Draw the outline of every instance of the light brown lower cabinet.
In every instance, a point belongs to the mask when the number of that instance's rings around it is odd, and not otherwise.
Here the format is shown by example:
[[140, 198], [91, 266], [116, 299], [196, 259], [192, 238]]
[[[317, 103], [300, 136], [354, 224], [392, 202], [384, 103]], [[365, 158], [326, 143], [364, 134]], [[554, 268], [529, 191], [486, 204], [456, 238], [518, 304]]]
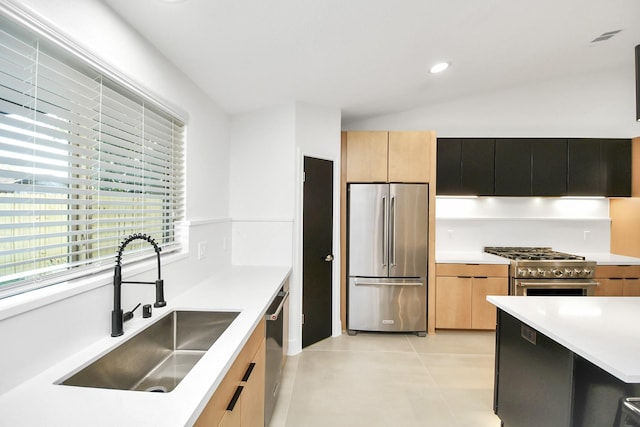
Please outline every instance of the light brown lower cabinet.
[[597, 296], [640, 296], [640, 266], [632, 265], [608, 265], [606, 266], [597, 266], [595, 277], [599, 284], [594, 293]]
[[508, 267], [504, 265], [482, 264], [436, 264], [436, 329], [468, 329], [491, 330], [495, 329], [496, 321], [496, 307], [486, 301], [487, 295], [508, 295]]
[[239, 426], [246, 427], [264, 427], [265, 353], [265, 325], [262, 321], [256, 328], [211, 398], [195, 424], [196, 427], [235, 427]]

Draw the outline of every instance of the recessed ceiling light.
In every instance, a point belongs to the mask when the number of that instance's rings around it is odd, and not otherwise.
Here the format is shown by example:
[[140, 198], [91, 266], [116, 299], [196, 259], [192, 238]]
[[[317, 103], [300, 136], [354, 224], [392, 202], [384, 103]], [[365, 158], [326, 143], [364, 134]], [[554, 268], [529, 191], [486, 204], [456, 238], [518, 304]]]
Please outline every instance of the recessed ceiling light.
[[450, 62], [443, 62], [433, 65], [430, 69], [430, 73], [434, 74], [442, 72], [446, 70], [450, 66]]

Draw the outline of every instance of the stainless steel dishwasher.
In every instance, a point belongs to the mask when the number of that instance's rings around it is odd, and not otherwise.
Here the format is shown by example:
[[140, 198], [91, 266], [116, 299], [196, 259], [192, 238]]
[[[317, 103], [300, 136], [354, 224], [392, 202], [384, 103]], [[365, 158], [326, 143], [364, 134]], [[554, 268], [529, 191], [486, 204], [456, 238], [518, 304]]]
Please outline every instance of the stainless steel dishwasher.
[[269, 426], [273, 413], [276, 401], [282, 374], [286, 352], [285, 350], [286, 346], [288, 323], [288, 300], [289, 292], [288, 281], [286, 281], [274, 299], [267, 312], [266, 316], [266, 362], [265, 385], [265, 426]]

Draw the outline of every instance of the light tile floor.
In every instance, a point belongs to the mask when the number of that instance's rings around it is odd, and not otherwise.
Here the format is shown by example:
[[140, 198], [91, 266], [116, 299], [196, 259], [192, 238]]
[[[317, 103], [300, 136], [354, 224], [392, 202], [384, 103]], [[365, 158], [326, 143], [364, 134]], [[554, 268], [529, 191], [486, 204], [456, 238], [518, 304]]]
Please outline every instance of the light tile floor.
[[499, 427], [501, 422], [493, 413], [494, 332], [439, 331], [434, 335], [419, 337], [414, 335], [361, 333], [356, 336], [343, 335], [325, 340], [308, 347], [299, 355], [288, 357], [275, 410], [269, 427], [313, 427], [317, 426], [352, 427], [398, 426], [403, 427], [450, 427], [454, 426]]

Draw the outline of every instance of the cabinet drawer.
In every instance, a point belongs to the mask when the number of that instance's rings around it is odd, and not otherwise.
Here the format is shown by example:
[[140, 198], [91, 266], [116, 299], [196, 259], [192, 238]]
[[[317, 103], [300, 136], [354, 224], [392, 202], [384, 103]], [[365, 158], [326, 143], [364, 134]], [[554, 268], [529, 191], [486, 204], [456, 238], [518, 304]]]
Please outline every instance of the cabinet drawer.
[[250, 364], [265, 339], [265, 322], [262, 320], [256, 328], [218, 387], [216, 391], [199, 417], [195, 424], [196, 427], [217, 426], [222, 421], [223, 417], [227, 411], [227, 407]]
[[451, 263], [447, 264], [439, 263], [436, 266], [436, 276], [453, 276], [476, 277], [508, 277], [508, 265], [496, 264], [463, 264]]
[[640, 278], [640, 265], [600, 265], [596, 267], [595, 274], [597, 278]]

